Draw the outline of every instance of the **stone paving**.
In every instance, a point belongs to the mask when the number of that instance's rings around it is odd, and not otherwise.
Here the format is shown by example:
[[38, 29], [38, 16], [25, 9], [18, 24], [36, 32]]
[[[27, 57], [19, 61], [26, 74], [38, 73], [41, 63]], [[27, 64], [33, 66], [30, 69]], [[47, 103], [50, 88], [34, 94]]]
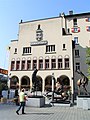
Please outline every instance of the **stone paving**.
[[61, 107], [57, 107], [53, 106], [51, 107], [47, 105], [45, 106], [47, 107], [38, 108], [30, 107], [26, 107], [25, 110], [26, 114], [24, 115], [21, 114], [21, 112], [20, 110], [20, 115], [17, 115], [15, 111], [16, 111], [17, 107], [16, 105], [10, 104], [11, 105], [5, 104], [0, 104], [0, 120], [90, 120], [90, 110], [84, 110], [79, 108], [78, 109], [76, 105], [71, 107], [64, 107], [66, 106]]

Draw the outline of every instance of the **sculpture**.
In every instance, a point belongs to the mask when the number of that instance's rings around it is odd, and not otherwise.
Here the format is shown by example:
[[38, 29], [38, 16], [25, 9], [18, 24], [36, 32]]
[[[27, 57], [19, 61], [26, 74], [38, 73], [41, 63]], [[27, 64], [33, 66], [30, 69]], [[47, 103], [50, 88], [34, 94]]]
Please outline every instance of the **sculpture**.
[[64, 85], [59, 83], [58, 81], [56, 84], [56, 88], [55, 92], [56, 94], [61, 96], [61, 100], [65, 100], [64, 101], [69, 99], [71, 94], [70, 91], [70, 86], [64, 86]]
[[[58, 80], [56, 83], [56, 90], [55, 88], [54, 93], [57, 94], [53, 96], [53, 100], [56, 100], [57, 103], [58, 101], [61, 102], [63, 101], [64, 102], [71, 99], [71, 92], [70, 88], [72, 88], [68, 85], [67, 87], [67, 85], [63, 85], [63, 83], [60, 83]], [[43, 95], [47, 97], [48, 97], [49, 101], [51, 98], [51, 97], [47, 95], [51, 92], [49, 91], [45, 94]], [[52, 102], [53, 102], [53, 101], [52, 100]]]
[[76, 71], [76, 72], [81, 75], [82, 78], [77, 81], [78, 91], [78, 95], [80, 95], [80, 87], [82, 87], [85, 92], [86, 95], [90, 95], [89, 94], [86, 88], [86, 87], [88, 84], [88, 78], [79, 70]]
[[36, 75], [38, 71], [39, 70], [35, 69], [32, 75], [32, 80], [33, 86], [32, 91], [35, 92], [36, 90], [36, 94], [37, 96], [37, 92], [39, 85], [39, 81], [36, 76]]
[[39, 70], [35, 69], [32, 75], [32, 80], [33, 84], [36, 84], [37, 83], [37, 79], [36, 75], [38, 71]]

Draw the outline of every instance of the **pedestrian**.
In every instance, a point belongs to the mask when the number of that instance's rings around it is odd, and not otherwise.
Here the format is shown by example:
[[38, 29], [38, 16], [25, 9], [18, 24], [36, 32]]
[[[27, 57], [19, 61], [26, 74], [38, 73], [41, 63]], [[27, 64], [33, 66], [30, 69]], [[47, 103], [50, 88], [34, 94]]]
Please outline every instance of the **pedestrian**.
[[19, 97], [20, 105], [16, 112], [19, 116], [19, 112], [21, 108], [22, 110], [22, 114], [25, 114], [24, 109], [25, 111], [25, 107], [26, 97], [24, 91], [24, 90], [23, 88], [19, 94]]
[[19, 100], [18, 89], [16, 89], [15, 92], [15, 97], [14, 95], [16, 105], [19, 106]]

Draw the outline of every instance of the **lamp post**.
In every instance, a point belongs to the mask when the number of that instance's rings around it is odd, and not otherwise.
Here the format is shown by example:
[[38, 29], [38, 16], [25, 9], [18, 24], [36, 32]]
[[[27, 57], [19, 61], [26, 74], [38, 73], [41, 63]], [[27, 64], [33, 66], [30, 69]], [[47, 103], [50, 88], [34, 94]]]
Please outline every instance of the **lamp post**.
[[11, 76], [11, 72], [8, 77], [8, 94], [7, 98], [9, 99], [10, 89], [10, 84]]
[[75, 45], [75, 41], [72, 40], [72, 55], [73, 67], [73, 77], [71, 78], [72, 80], [72, 92], [71, 101], [73, 105], [74, 103], [74, 92], [75, 88], [74, 77], [74, 53]]
[[52, 102], [54, 99], [54, 73], [52, 73]]
[[74, 103], [74, 78], [72, 76], [72, 92], [71, 101], [73, 105]]

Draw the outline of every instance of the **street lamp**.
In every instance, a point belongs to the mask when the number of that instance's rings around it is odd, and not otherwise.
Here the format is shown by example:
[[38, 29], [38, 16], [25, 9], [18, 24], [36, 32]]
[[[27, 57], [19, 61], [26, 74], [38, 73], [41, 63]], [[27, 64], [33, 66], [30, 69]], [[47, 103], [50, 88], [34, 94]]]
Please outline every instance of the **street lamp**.
[[11, 73], [10, 73], [8, 77], [8, 93], [7, 97], [9, 100], [10, 89], [10, 85]]
[[52, 73], [52, 101], [54, 101], [54, 73]]
[[73, 105], [74, 103], [74, 78], [72, 76], [72, 92], [71, 101]]

